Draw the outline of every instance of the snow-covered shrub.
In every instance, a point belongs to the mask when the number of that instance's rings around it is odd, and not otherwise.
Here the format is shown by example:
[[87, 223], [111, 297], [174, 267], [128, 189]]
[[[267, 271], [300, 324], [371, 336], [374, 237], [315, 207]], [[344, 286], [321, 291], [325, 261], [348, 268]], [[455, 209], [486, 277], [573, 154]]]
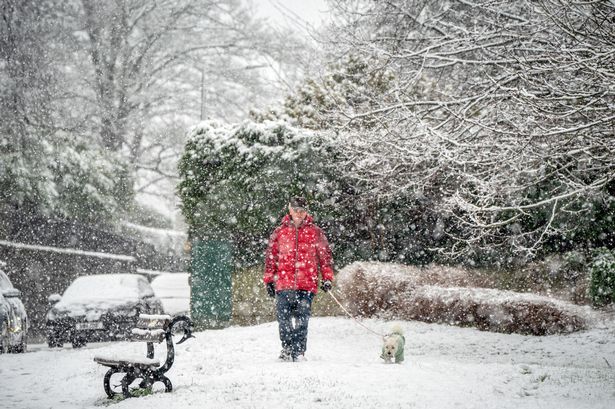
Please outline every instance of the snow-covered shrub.
[[11, 144], [3, 135], [0, 139], [0, 185], [0, 203], [24, 209], [50, 213], [55, 201], [55, 191], [52, 184], [47, 183], [54, 176], [48, 165], [47, 159], [52, 151], [51, 145], [45, 141], [32, 140], [28, 150], [14, 149], [6, 149], [5, 146]]
[[591, 269], [590, 294], [593, 305], [600, 306], [615, 302], [615, 255], [609, 249], [601, 248], [596, 250], [592, 263]]
[[469, 274], [467, 270], [461, 268], [432, 265], [425, 267], [412, 266], [390, 263], [364, 262], [356, 262], [342, 269], [336, 279], [337, 284], [343, 293], [349, 307], [355, 314], [363, 316], [371, 316], [376, 315], [380, 312], [389, 310], [401, 302], [400, 294], [408, 293], [419, 287], [427, 285], [440, 286], [483, 286], [487, 285], [484, 279]]
[[483, 330], [498, 332], [537, 335], [545, 335], [574, 332], [586, 328], [587, 324], [581, 311], [573, 305], [547, 297], [532, 294], [492, 289], [456, 287], [421, 286], [403, 298], [395, 314], [405, 319], [413, 319], [428, 322], [448, 323], [452, 325], [471, 326]]
[[585, 328], [587, 324], [581, 307], [544, 296], [485, 288], [478, 288], [472, 285], [490, 284], [482, 278], [474, 278], [460, 269], [430, 266], [423, 268], [374, 263], [355, 263], [342, 269], [338, 275], [337, 283], [342, 293], [347, 309], [354, 315], [358, 316], [445, 323], [462, 326], [470, 326], [489, 331], [538, 335], [573, 332]]
[[49, 164], [53, 177], [53, 183], [55, 194], [54, 212], [60, 216], [92, 223], [98, 223], [107, 222], [128, 208], [132, 202], [134, 194], [130, 168], [127, 163], [119, 154], [100, 148], [95, 145], [88, 145], [73, 138], [67, 138], [55, 146], [53, 160]]

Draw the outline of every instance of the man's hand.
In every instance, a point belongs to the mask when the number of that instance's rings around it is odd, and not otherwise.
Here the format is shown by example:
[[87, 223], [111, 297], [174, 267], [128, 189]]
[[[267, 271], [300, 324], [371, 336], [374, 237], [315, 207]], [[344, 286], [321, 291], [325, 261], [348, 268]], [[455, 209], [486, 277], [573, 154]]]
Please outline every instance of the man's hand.
[[269, 297], [275, 297], [275, 283], [273, 282], [266, 284], [267, 294], [268, 292]]
[[327, 292], [331, 290], [332, 288], [332, 284], [330, 280], [324, 280], [321, 285], [321, 289], [325, 292]]

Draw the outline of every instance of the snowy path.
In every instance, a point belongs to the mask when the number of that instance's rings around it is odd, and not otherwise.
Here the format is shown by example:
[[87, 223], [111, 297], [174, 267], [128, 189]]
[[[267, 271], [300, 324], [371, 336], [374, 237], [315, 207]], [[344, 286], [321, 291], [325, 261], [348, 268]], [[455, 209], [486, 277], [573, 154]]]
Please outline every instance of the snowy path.
[[[352, 321], [341, 318], [312, 318], [307, 362], [283, 363], [276, 360], [279, 350], [276, 324], [270, 323], [254, 327], [235, 327], [222, 330], [197, 333], [197, 338], [178, 346], [175, 364], [169, 375], [175, 387], [173, 394], [157, 393], [112, 404], [114, 408], [333, 408], [557, 408], [615, 408], [615, 371], [615, 337], [615, 324], [612, 320], [591, 330], [566, 336], [535, 337], [489, 333], [470, 329], [412, 322], [401, 322], [407, 338], [406, 361], [403, 365], [386, 365], [379, 359], [380, 339]], [[101, 381], [106, 370], [92, 362], [92, 356], [105, 352], [132, 351], [139, 356], [145, 353], [145, 344], [140, 343], [94, 344], [86, 349], [40, 350], [22, 355], [0, 355], [0, 400], [2, 407], [18, 409], [107, 407]], [[386, 332], [393, 324], [375, 320], [365, 320], [366, 325], [381, 333]]]

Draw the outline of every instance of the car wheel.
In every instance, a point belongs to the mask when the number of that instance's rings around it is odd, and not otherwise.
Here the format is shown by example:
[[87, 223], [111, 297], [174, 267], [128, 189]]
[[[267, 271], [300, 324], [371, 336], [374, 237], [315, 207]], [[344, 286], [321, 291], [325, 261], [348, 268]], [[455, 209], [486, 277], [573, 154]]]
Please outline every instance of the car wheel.
[[27, 350], [27, 343], [28, 342], [24, 341], [23, 342], [16, 346], [11, 349], [11, 352], [14, 353], [25, 353]]
[[84, 338], [80, 337], [75, 337], [77, 338], [73, 338], [72, 343], [73, 348], [80, 348], [86, 345], [86, 341]]
[[64, 346], [63, 345], [63, 343], [61, 339], [60, 339], [56, 336], [48, 336], [47, 339], [47, 343], [49, 348], [60, 347]]
[[53, 347], [61, 346], [61, 341], [60, 341], [58, 336], [55, 332], [51, 331], [48, 330], [46, 336], [47, 344], [49, 348], [55, 348]]

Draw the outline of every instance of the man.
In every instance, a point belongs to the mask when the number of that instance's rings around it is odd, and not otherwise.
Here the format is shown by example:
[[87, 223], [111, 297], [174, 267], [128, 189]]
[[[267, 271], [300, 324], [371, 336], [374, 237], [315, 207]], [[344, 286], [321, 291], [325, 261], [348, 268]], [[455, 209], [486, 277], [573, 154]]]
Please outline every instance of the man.
[[282, 345], [281, 359], [287, 361], [303, 361], [307, 345], [308, 323], [311, 313], [311, 303], [318, 289], [319, 272], [322, 278], [321, 289], [326, 292], [332, 288], [333, 272], [331, 251], [323, 231], [313, 223], [313, 218], [307, 213], [306, 200], [302, 197], [294, 197], [289, 202], [288, 213], [283, 219], [281, 224], [273, 233], [270, 238], [265, 261], [265, 272], [263, 277], [269, 296], [275, 297], [277, 318], [279, 326], [279, 334]]

